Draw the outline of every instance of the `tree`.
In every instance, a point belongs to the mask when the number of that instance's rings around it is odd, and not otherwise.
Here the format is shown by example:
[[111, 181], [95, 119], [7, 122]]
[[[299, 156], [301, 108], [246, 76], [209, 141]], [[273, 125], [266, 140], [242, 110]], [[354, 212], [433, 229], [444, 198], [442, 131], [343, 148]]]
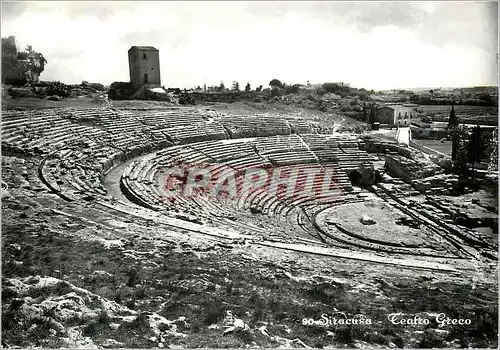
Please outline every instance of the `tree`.
[[247, 92], [251, 90], [251, 88], [250, 84], [248, 81], [245, 88], [246, 93]]
[[219, 88], [221, 92], [224, 92], [225, 91], [225, 87], [223, 81], [221, 81]]
[[457, 128], [453, 128], [451, 133], [452, 145], [452, 161], [455, 162], [457, 161], [457, 158], [460, 141], [459, 134], [456, 129]]
[[283, 83], [283, 89], [284, 89], [286, 94], [294, 93], [293, 92], [293, 87], [292, 85]]
[[261, 92], [263, 87], [261, 84], [260, 86], [256, 88], [257, 93], [258, 92]]
[[[465, 160], [465, 154], [466, 152], [464, 144], [468, 137], [467, 133], [463, 127], [461, 127], [457, 124], [456, 126], [452, 126], [449, 130], [448, 136], [452, 141], [452, 161], [456, 163], [463, 160], [459, 155], [463, 155]], [[462, 163], [458, 168], [462, 168]], [[457, 168], [457, 166], [454, 167]]]
[[473, 164], [477, 162], [480, 162], [488, 157], [489, 154], [491, 154], [491, 144], [492, 136], [491, 132], [481, 130], [478, 124], [474, 129], [473, 127], [471, 134], [469, 135], [467, 149], [467, 161]]
[[322, 88], [328, 92], [333, 93], [339, 92], [343, 89], [342, 88], [339, 84], [335, 83], [324, 83], [323, 85], [322, 83]]
[[19, 52], [17, 55], [18, 60], [27, 60], [28, 58], [28, 53], [26, 52]]
[[47, 61], [43, 55], [33, 50], [32, 46], [29, 44], [23, 52], [17, 52], [14, 37], [2, 38], [2, 79], [5, 81], [11, 81], [11, 83], [20, 84], [24, 84], [39, 81], [39, 76], [44, 70]]
[[293, 93], [298, 93], [300, 90], [301, 85], [299, 84], [294, 84], [293, 86], [292, 84], [291, 91]]
[[491, 152], [488, 167], [488, 173], [490, 173], [494, 172], [498, 170], [498, 131], [496, 130], [497, 131], [493, 131], [491, 136], [490, 143]]
[[269, 83], [270, 87], [274, 89], [275, 88], [282, 88], [283, 86], [283, 85], [280, 80], [276, 79], [272, 79]]
[[413, 103], [418, 104], [419, 102], [419, 96], [415, 94], [413, 94], [409, 96], [409, 101]]
[[363, 102], [363, 121], [367, 121], [367, 117], [366, 104], [366, 97], [365, 100]]
[[450, 115], [447, 128], [453, 128], [458, 126], [458, 119], [455, 113], [454, 108], [454, 104], [452, 104], [452, 108], [450, 112]]
[[478, 96], [479, 102], [482, 105], [491, 106], [495, 106], [496, 102], [497, 102], [495, 98], [492, 97], [489, 93], [485, 92], [486, 93], [483, 93]]
[[44, 56], [40, 53], [34, 51], [31, 45], [28, 45], [25, 50], [25, 55], [27, 60], [26, 65], [27, 74], [29, 82], [38, 81], [38, 77], [44, 70], [45, 65], [47, 61]]
[[233, 81], [232, 90], [235, 91], [240, 91], [239, 84], [237, 81]]
[[370, 125], [374, 123], [376, 119], [376, 107], [375, 103], [372, 103], [371, 106], [370, 113], [368, 117], [368, 124], [370, 124]]

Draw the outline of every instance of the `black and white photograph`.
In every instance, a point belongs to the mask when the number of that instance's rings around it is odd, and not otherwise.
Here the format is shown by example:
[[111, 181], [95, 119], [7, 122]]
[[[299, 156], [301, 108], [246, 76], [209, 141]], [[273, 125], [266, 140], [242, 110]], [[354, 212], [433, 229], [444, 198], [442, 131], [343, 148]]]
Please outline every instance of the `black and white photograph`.
[[1, 259], [1, 348], [121, 349], [270, 348], [291, 349], [401, 348], [498, 349], [498, 156], [499, 6], [497, 1], [1, 1]]

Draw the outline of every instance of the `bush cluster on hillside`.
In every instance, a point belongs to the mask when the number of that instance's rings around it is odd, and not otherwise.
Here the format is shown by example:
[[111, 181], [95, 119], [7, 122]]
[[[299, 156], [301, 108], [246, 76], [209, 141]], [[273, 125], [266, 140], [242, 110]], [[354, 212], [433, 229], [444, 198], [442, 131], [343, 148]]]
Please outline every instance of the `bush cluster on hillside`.
[[7, 93], [10, 97], [14, 99], [17, 98], [40, 97], [33, 89], [29, 88], [15, 88], [12, 87], [8, 88]]
[[110, 86], [110, 88], [108, 92], [108, 96], [110, 99], [123, 100], [130, 99], [134, 93], [136, 89], [132, 86], [134, 85], [129, 82], [113, 82]]
[[186, 105], [195, 105], [195, 99], [191, 96], [187, 94], [182, 94], [179, 98], [179, 104]]
[[55, 81], [57, 82], [50, 82], [47, 86], [46, 90], [46, 94], [49, 96], [56, 95], [62, 97], [69, 97], [71, 92], [71, 88], [67, 85], [61, 82]]

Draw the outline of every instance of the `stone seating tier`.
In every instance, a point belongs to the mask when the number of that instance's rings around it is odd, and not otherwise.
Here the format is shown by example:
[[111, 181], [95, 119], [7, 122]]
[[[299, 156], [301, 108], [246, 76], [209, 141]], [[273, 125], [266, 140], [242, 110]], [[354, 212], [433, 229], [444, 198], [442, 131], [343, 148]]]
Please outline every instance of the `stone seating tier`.
[[[333, 154], [338, 154], [337, 163], [331, 164], [339, 170], [354, 163], [363, 161], [363, 154], [349, 152], [358, 148], [356, 139], [335, 138], [328, 135], [297, 135], [290, 132], [309, 131], [310, 123], [290, 118], [281, 119], [271, 116], [245, 117], [230, 117], [198, 112], [194, 108], [192, 114], [184, 114], [183, 109], [148, 114], [117, 111], [104, 108], [90, 109], [56, 109], [46, 113], [13, 113], [6, 118], [6, 128], [2, 130], [2, 136], [7, 136], [7, 145], [41, 149], [50, 154], [40, 168], [43, 180], [54, 191], [68, 200], [77, 200], [89, 195], [103, 199], [110, 199], [101, 182], [102, 175], [113, 166], [131, 157], [156, 150], [160, 147], [167, 147], [146, 158], [144, 162], [132, 163], [124, 172], [120, 186], [127, 197], [137, 204], [156, 210], [175, 210], [202, 213], [202, 217], [209, 221], [214, 214], [226, 225], [228, 215], [242, 207], [259, 206], [268, 215], [291, 221], [287, 213], [293, 213], [295, 221], [300, 206], [314, 206], [314, 200], [290, 197], [266, 196], [266, 192], [252, 193], [246, 198], [228, 203], [209, 203], [203, 197], [194, 201], [178, 198], [175, 203], [166, 203], [156, 185], [162, 176], [162, 168], [176, 164], [219, 163], [220, 177], [233, 168], [242, 172], [247, 168], [259, 165], [265, 167], [286, 165], [321, 166], [318, 162], [329, 161], [326, 150], [330, 149]], [[342, 189], [351, 186], [346, 175], [339, 176]], [[231, 223], [249, 231], [253, 222]], [[246, 136], [257, 139], [225, 142], [230, 138]], [[241, 186], [241, 176], [236, 179]]]

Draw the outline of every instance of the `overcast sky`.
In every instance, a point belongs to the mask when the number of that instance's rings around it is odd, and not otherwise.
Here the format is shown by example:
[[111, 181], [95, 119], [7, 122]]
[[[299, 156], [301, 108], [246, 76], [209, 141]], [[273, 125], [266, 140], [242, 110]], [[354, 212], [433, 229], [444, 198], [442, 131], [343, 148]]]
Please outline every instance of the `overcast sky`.
[[2, 38], [14, 34], [20, 50], [30, 43], [35, 50], [44, 54], [48, 61], [41, 80], [58, 80], [68, 83], [79, 83], [84, 80], [108, 85], [114, 81], [129, 81], [127, 50], [134, 45], [153, 46], [160, 50], [161, 83], [168, 87], [191, 87], [195, 85], [219, 85], [222, 79], [227, 87], [236, 79], [243, 87], [248, 81], [253, 88], [261, 84], [265, 86], [275, 77], [287, 83], [349, 82], [351, 86], [378, 89], [414, 87], [450, 87], [498, 84], [498, 6], [497, 2], [325, 2], [83, 2], [2, 2]]

